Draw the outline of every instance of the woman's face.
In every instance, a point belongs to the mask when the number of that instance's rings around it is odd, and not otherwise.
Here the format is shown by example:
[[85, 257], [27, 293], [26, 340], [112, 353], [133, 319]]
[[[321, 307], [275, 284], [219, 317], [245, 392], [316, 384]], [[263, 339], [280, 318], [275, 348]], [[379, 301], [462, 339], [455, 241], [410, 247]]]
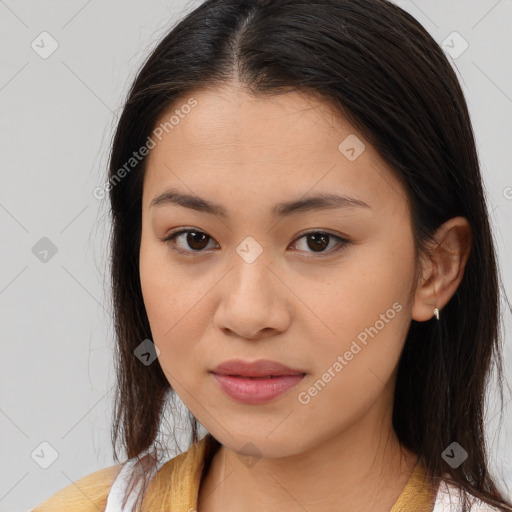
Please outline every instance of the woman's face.
[[[292, 455], [311, 448], [370, 417], [376, 426], [391, 414], [395, 370], [410, 323], [415, 281], [415, 264], [411, 220], [404, 189], [374, 149], [351, 124], [318, 100], [295, 93], [257, 100], [233, 85], [221, 89], [199, 91], [177, 103], [162, 118], [163, 124], [175, 113], [174, 123], [155, 128], [144, 181], [140, 257], [140, 275], [143, 295], [154, 341], [160, 352], [158, 360], [172, 387], [203, 426], [228, 448], [269, 457]], [[294, 370], [300, 375], [273, 378], [220, 377], [211, 372], [221, 363], [237, 358], [247, 362], [270, 359]], [[333, 194], [326, 208], [324, 200], [310, 198]], [[190, 230], [166, 242], [166, 238], [182, 230]], [[179, 195], [195, 196], [196, 201], [178, 199]], [[268, 366], [266, 374], [283, 374]], [[233, 392], [225, 392], [222, 382]]]

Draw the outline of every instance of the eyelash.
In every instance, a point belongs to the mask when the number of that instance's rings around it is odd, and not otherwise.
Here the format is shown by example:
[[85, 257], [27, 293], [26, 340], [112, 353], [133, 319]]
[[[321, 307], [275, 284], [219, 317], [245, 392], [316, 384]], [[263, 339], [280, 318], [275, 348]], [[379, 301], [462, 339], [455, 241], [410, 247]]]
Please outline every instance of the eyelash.
[[[161, 240], [163, 242], [170, 246], [172, 251], [192, 257], [198, 256], [207, 251], [204, 250], [185, 250], [177, 248], [175, 240], [177, 238], [181, 235], [192, 232], [198, 234], [205, 234], [211, 241], [213, 238], [208, 236], [207, 233], [197, 229], [183, 229], [170, 234]], [[295, 239], [295, 243], [302, 238], [312, 234], [319, 234], [326, 235], [335, 240], [339, 245], [336, 249], [325, 252], [311, 252], [322, 257], [328, 256], [343, 250], [350, 242], [350, 241], [339, 236], [331, 233], [319, 230], [314, 230], [303, 233], [297, 238]]]

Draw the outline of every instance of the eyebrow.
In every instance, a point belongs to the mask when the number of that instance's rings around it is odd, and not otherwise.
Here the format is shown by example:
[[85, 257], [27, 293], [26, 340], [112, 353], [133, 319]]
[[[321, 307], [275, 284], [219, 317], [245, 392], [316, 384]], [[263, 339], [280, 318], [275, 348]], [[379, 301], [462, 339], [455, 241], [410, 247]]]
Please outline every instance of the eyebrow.
[[[369, 205], [361, 200], [344, 195], [340, 195], [329, 193], [321, 193], [314, 195], [305, 197], [287, 202], [278, 203], [272, 208], [271, 212], [274, 217], [281, 217], [289, 216], [295, 213], [318, 210], [331, 209], [364, 208], [372, 209]], [[229, 217], [227, 210], [222, 206], [195, 195], [184, 194], [172, 189], [155, 197], [150, 204], [150, 208], [158, 206], [171, 205], [177, 205], [197, 211], [203, 212], [225, 218]]]

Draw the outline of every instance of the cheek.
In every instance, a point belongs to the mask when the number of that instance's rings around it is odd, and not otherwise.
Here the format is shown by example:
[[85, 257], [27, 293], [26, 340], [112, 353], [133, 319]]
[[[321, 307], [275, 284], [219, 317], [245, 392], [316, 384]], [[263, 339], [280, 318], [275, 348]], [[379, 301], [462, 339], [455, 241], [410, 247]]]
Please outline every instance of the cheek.
[[196, 362], [201, 361], [198, 346], [211, 317], [203, 309], [206, 303], [203, 299], [211, 286], [190, 267], [173, 265], [165, 246], [161, 247], [155, 243], [146, 243], [143, 238], [141, 245], [139, 271], [144, 304], [150, 325], [153, 341], [160, 351], [159, 362], [167, 376], [175, 375], [180, 380], [178, 376]]
[[[356, 387], [372, 378], [372, 371], [384, 381], [388, 379], [399, 358], [410, 323], [410, 290], [414, 274], [413, 246], [407, 241], [394, 240], [385, 243], [375, 244], [357, 252], [357, 256], [345, 259], [342, 267], [333, 270], [324, 286], [315, 286], [316, 294], [310, 299], [326, 334], [316, 338], [317, 342], [315, 353], [318, 363], [315, 368], [321, 373], [328, 370], [340, 355], [344, 358], [343, 373]], [[300, 294], [307, 297], [305, 289]], [[313, 319], [309, 321], [319, 323]]]
[[[383, 245], [379, 251], [369, 250], [350, 261], [346, 261], [342, 271], [334, 272], [328, 287], [315, 289], [322, 290], [312, 302], [322, 321], [323, 336], [310, 336], [317, 327], [311, 329], [308, 337], [315, 340], [315, 348], [309, 347], [314, 373], [299, 390], [301, 406], [298, 410], [306, 429], [308, 424], [307, 418], [313, 414], [338, 428], [342, 424], [348, 424], [369, 408], [387, 388], [392, 394], [392, 388], [389, 384], [397, 365], [410, 322], [409, 285], [412, 278], [412, 268], [405, 257], [397, 263], [392, 251], [386, 251]], [[318, 324], [318, 320], [311, 318], [309, 325]]]
[[171, 294], [171, 284], [167, 276], [167, 272], [160, 249], [153, 243], [146, 241], [143, 236], [141, 243], [139, 269], [142, 293], [146, 310], [151, 326], [152, 332], [155, 337], [159, 337], [164, 327], [164, 323], [169, 320], [168, 315], [168, 310], [172, 311], [177, 304], [170, 304], [168, 300], [174, 300], [175, 294]]

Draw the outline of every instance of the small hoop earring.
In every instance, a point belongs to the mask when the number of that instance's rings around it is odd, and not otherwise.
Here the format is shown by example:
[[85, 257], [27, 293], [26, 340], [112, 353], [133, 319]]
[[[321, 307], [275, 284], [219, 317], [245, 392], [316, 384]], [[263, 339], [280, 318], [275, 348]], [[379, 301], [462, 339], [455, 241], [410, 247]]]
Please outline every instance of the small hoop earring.
[[434, 310], [434, 314], [437, 320], [439, 320], [439, 311], [437, 307], [435, 307]]

